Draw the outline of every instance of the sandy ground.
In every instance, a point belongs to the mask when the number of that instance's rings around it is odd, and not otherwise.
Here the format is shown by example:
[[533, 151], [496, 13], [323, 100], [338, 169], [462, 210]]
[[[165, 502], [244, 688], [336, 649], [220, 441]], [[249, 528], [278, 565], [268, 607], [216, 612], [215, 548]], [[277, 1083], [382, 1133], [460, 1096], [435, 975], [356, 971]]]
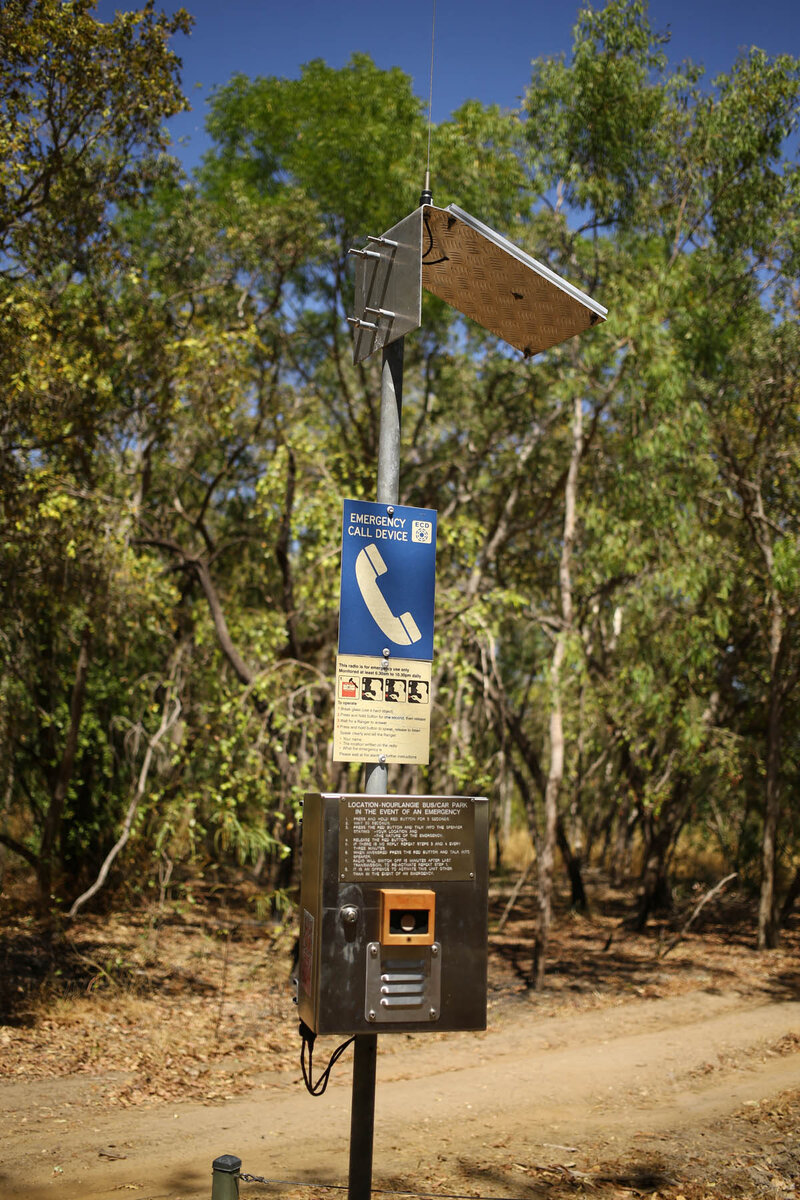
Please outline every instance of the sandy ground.
[[[649, 947], [621, 951], [609, 971], [617, 981], [627, 953], [626, 987], [612, 988], [594, 973], [599, 989], [576, 984], [566, 944], [561, 947], [560, 986], [537, 998], [514, 983], [513, 956], [494, 949], [489, 1029], [484, 1033], [379, 1037], [374, 1187], [425, 1194], [488, 1197], [686, 1197], [793, 1197], [800, 1194], [800, 974], [791, 951], [771, 958], [699, 936], [657, 964]], [[292, 1012], [283, 1013], [286, 989], [279, 986], [268, 1004], [251, 966], [237, 977], [226, 945], [226, 1016], [217, 997], [195, 1011], [214, 1009], [217, 1032], [239, 1028], [237, 1058], [211, 1062], [200, 1090], [177, 1083], [173, 1095], [153, 1069], [134, 1087], [137, 1068], [122, 1070], [110, 1046], [87, 1060], [88, 1039], [133, 1050], [139, 1024], [151, 1025], [158, 1010], [170, 1022], [163, 991], [126, 1017], [124, 1000], [90, 1009], [50, 1014], [50, 1026], [5, 1027], [2, 1038], [6, 1078], [0, 1080], [0, 1196], [35, 1200], [96, 1200], [127, 1195], [145, 1200], [210, 1198], [212, 1160], [222, 1152], [241, 1156], [244, 1171], [280, 1183], [241, 1182], [242, 1198], [336, 1196], [321, 1186], [347, 1184], [352, 1053], [339, 1060], [326, 1095], [313, 1099], [302, 1086]], [[188, 1041], [212, 1036], [185, 1006], [180, 1015]], [[322, 1068], [338, 1039], [318, 1040], [314, 1066]], [[272, 1013], [270, 1046], [259, 1056], [259, 1027], [265, 1038], [264, 1013]], [[226, 1078], [220, 1093], [208, 1081]], [[58, 1042], [62, 1057], [47, 1057]]]

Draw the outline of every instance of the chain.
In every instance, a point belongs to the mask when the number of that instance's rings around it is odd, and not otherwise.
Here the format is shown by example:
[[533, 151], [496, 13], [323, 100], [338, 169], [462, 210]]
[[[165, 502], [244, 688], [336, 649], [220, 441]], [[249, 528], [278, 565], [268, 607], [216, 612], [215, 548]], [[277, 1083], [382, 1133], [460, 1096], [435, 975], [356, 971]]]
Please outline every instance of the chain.
[[[414, 1200], [457, 1200], [510, 1200], [506, 1197], [491, 1197], [477, 1198], [473, 1195], [428, 1192], [422, 1193], [372, 1187], [372, 1194], [380, 1194], [414, 1198]], [[344, 1184], [316, 1183], [267, 1178], [262, 1176], [240, 1172], [236, 1176], [240, 1182], [249, 1183], [259, 1183], [267, 1185], [279, 1185], [300, 1188], [317, 1188], [331, 1190], [348, 1190], [349, 1185]]]
[[241, 1182], [250, 1183], [260, 1183], [268, 1185], [280, 1185], [298, 1187], [313, 1187], [342, 1190], [347, 1190], [348, 1185], [344, 1185], [313, 1183], [275, 1179], [271, 1179], [257, 1175], [239, 1172], [237, 1177]]
[[345, 1185], [308, 1184], [285, 1180], [271, 1179], [261, 1176], [247, 1173], [239, 1172], [237, 1177], [240, 1182], [251, 1183], [260, 1183], [268, 1185], [278, 1185], [308, 1187], [321, 1187], [344, 1188]]

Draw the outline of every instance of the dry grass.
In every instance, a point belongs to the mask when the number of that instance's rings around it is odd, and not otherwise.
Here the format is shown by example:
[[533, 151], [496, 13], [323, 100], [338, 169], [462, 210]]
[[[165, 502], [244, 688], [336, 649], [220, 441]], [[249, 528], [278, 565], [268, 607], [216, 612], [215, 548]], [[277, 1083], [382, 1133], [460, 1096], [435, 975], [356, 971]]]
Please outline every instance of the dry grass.
[[[108, 917], [85, 916], [60, 940], [48, 940], [30, 917], [19, 914], [6, 918], [0, 981], [4, 1026], [0, 1026], [0, 1075], [27, 1079], [88, 1073], [105, 1078], [98, 1101], [126, 1105], [179, 1097], [221, 1100], [255, 1086], [269, 1086], [273, 1075], [297, 1068], [298, 1043], [291, 982], [294, 930], [252, 920], [232, 894], [229, 907], [201, 908], [176, 905]], [[543, 1015], [609, 1005], [631, 996], [654, 998], [712, 986], [793, 999], [800, 988], [800, 929], [789, 930], [780, 950], [764, 956], [754, 953], [754, 911], [735, 891], [709, 904], [687, 938], [663, 959], [657, 952], [669, 930], [665, 921], [635, 935], [622, 924], [632, 907], [632, 893], [608, 887], [597, 875], [587, 880], [593, 909], [586, 918], [570, 913], [561, 899], [551, 937], [546, 990], [533, 996], [527, 985], [535, 920], [533, 885], [526, 885], [502, 934], [495, 931], [512, 884], [493, 887], [490, 902], [490, 1007], [523, 1002]]]
[[[82, 918], [63, 939], [50, 940], [21, 907], [6, 916], [0, 959], [0, 989], [5, 1009], [0, 1028], [0, 1076], [25, 1082], [77, 1075], [92, 1076], [87, 1103], [123, 1108], [184, 1099], [216, 1104], [247, 1091], [285, 1085], [287, 1072], [298, 1074], [299, 1042], [291, 996], [293, 930], [255, 921], [232, 893], [214, 908], [173, 904], [117, 916]], [[733, 890], [710, 903], [688, 936], [664, 959], [657, 953], [669, 927], [657, 922], [643, 934], [631, 933], [623, 923], [634, 907], [632, 892], [609, 887], [597, 874], [586, 877], [593, 909], [587, 917], [570, 914], [562, 897], [556, 909], [545, 992], [533, 995], [526, 986], [535, 916], [533, 885], [526, 885], [502, 934], [495, 932], [514, 880], [493, 886], [490, 902], [489, 1020], [547, 1017], [616, 1005], [633, 998], [669, 997], [694, 990], [732, 990], [748, 995], [795, 1000], [800, 993], [800, 924], [795, 921], [779, 951], [759, 955], [754, 951], [755, 915], [752, 904]], [[709, 1197], [793, 1196], [789, 1183], [800, 1167], [796, 1134], [800, 1095], [786, 1095], [737, 1115], [703, 1141], [701, 1156], [689, 1139], [683, 1160], [660, 1163], [657, 1142], [637, 1162], [609, 1159], [597, 1163], [589, 1177], [560, 1168], [530, 1167], [526, 1184], [552, 1200], [594, 1195], [603, 1199], [645, 1194], [665, 1200], [705, 1200]], [[793, 1034], [774, 1046], [775, 1055], [796, 1053], [797, 1039]], [[766, 1191], [752, 1187], [753, 1170], [763, 1170]], [[453, 1191], [452, 1180], [443, 1173], [440, 1191]], [[681, 1186], [668, 1181], [678, 1173]]]
[[535, 856], [534, 847], [530, 835], [526, 829], [520, 826], [513, 829], [503, 843], [502, 855], [505, 870], [512, 873], [520, 873], [532, 863]]
[[191, 923], [172, 911], [168, 922], [157, 931], [146, 914], [84, 919], [66, 939], [54, 945], [38, 939], [29, 922], [18, 922], [6, 930], [7, 962], [15, 981], [5, 987], [6, 1011], [0, 1041], [6, 1051], [0, 1058], [0, 1075], [30, 1079], [86, 1073], [114, 1077], [97, 1097], [103, 1103], [134, 1104], [152, 1099], [193, 1098], [221, 1100], [252, 1086], [257, 1075], [295, 1067], [295, 1033], [290, 996], [291, 936], [285, 931], [231, 924], [221, 931], [216, 917], [195, 918]]

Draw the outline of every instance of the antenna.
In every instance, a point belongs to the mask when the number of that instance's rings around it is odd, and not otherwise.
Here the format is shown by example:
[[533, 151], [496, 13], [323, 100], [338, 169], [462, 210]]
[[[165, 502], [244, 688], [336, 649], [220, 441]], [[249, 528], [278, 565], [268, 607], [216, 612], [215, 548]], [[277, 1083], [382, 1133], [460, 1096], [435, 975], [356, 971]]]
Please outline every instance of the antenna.
[[428, 115], [427, 157], [424, 186], [420, 196], [419, 205], [432, 204], [432, 193], [430, 187], [430, 163], [432, 116], [432, 104], [434, 57], [435, 24], [436, 14], [436, 0], [433, 0], [430, 69], [430, 77]]

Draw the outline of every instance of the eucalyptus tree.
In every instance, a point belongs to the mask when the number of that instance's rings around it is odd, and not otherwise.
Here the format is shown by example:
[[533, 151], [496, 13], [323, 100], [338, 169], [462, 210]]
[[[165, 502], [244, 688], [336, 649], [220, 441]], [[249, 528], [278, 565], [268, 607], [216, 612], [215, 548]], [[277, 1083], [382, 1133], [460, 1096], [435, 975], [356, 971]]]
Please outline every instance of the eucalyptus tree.
[[166, 171], [163, 119], [186, 106], [178, 81], [179, 62], [169, 40], [191, 24], [183, 9], [170, 18], [154, 15], [153, 5], [105, 24], [95, 19], [89, 0], [9, 0], [0, 11], [0, 307], [3, 348], [0, 364], [4, 402], [0, 425], [0, 466], [3, 537], [0, 547], [0, 634], [4, 671], [0, 694], [0, 758], [5, 811], [0, 841], [35, 867], [43, 906], [49, 907], [62, 865], [80, 863], [92, 835], [107, 827], [102, 807], [118, 784], [109, 721], [131, 682], [120, 679], [136, 667], [138, 626], [157, 625], [164, 589], [157, 584], [141, 593], [138, 567], [128, 549], [124, 488], [105, 454], [108, 440], [129, 415], [120, 412], [116, 389], [128, 346], [116, 319], [113, 289], [121, 271], [110, 216]]
[[[0, 421], [4, 531], [0, 634], [8, 667], [0, 687], [4, 842], [37, 866], [45, 898], [60, 867], [73, 894], [82, 869], [126, 837], [170, 859], [271, 861], [271, 887], [288, 882], [298, 799], [306, 787], [357, 787], [356, 767], [329, 762], [341, 496], [373, 495], [380, 391], [379, 364], [350, 361], [351, 248], [413, 209], [423, 174], [428, 131], [409, 78], [357, 54], [342, 71], [315, 60], [295, 80], [235, 77], [214, 94], [208, 123], [213, 147], [192, 184], [163, 155], [160, 120], [182, 104], [170, 36], [189, 27], [185, 15], [156, 19], [151, 6], [102, 26], [84, 1], [10, 0], [0, 15], [7, 65], [0, 108], [3, 383], [12, 400]], [[530, 978], [541, 984], [546, 960], [555, 844], [559, 841], [581, 898], [580, 857], [598, 837], [639, 827], [644, 842], [639, 921], [670, 898], [670, 875], [681, 831], [703, 822], [747, 871], [748, 838], [762, 839], [762, 945], [771, 944], [800, 884], [789, 876], [798, 833], [785, 800], [799, 761], [793, 699], [797, 682], [797, 169], [786, 148], [797, 108], [797, 60], [752, 52], [711, 85], [691, 64], [674, 70], [640, 0], [617, 0], [579, 15], [569, 59], [537, 60], [520, 114], [470, 102], [431, 131], [435, 201], [460, 203], [609, 307], [608, 323], [527, 362], [429, 296], [421, 330], [406, 342], [402, 501], [440, 510], [432, 765], [401, 771], [398, 788], [517, 794], [537, 845], [540, 919]]]
[[[797, 494], [791, 466], [798, 454], [796, 375], [797, 353], [798, 206], [800, 182], [796, 140], [800, 107], [800, 60], [785, 54], [773, 59], [754, 48], [715, 82], [715, 94], [698, 101], [695, 126], [686, 146], [697, 164], [679, 163], [674, 182], [682, 198], [675, 220], [675, 249], [685, 259], [682, 312], [675, 315], [676, 343], [686, 375], [686, 398], [701, 409], [705, 427], [699, 449], [716, 468], [715, 489], [702, 495], [707, 521], [726, 528], [726, 550], [733, 560], [728, 587], [737, 589], [739, 604], [727, 631], [727, 613], [718, 618], [720, 640], [726, 643], [717, 674], [728, 684], [733, 728], [745, 740], [750, 782], [761, 776], [762, 845], [758, 942], [761, 949], [775, 946], [791, 900], [781, 876], [788, 869], [793, 847], [789, 793], [797, 758], [782, 763], [788, 736], [797, 742], [790, 701], [797, 688]], [[742, 695], [748, 696], [743, 722]]]
[[[513, 773], [530, 810], [540, 853], [540, 919], [533, 974], [538, 983], [546, 944], [553, 851], [566, 808], [596, 828], [596, 804], [611, 799], [627, 825], [632, 812], [644, 833], [641, 922], [657, 903], [670, 900], [668, 868], [682, 830], [693, 817], [710, 818], [709, 798], [730, 803], [743, 750], [734, 718], [741, 695], [736, 663], [753, 661], [754, 644], [728, 636], [753, 559], [716, 518], [725, 503], [733, 470], [707, 395], [724, 393], [724, 404], [747, 404], [742, 371], [734, 382], [734, 338], [750, 348], [741, 354], [753, 362], [769, 328], [778, 348], [787, 341], [784, 320], [796, 275], [796, 167], [782, 157], [797, 114], [797, 60], [751, 52], [711, 86], [693, 65], [669, 68], [665, 37], [652, 29], [643, 2], [614, 2], [579, 15], [570, 59], [536, 61], [525, 103], [529, 205], [512, 233], [525, 247], [603, 301], [611, 311], [605, 327], [527, 367], [536, 397], [530, 424], [549, 427], [545, 455], [532, 461], [536, 479], [514, 516], [528, 536], [497, 547], [486, 595], [503, 579], [514, 616], [484, 639], [483, 691], [505, 733]], [[742, 422], [736, 435], [761, 439], [763, 464], [780, 446], [791, 460], [791, 409], [783, 386], [775, 390], [776, 419]], [[770, 584], [773, 658], [781, 645], [780, 695], [773, 689], [772, 712], [782, 711], [794, 682], [790, 612]], [[764, 801], [764, 887], [769, 890], [774, 799]], [[787, 560], [793, 519], [788, 504], [771, 527]], [[765, 530], [748, 476], [748, 528]]]
[[[215, 95], [208, 126], [214, 142], [185, 211], [201, 221], [212, 271], [186, 327], [183, 388], [187, 401], [187, 427], [152, 455], [151, 505], [142, 509], [140, 544], [155, 549], [205, 597], [232, 706], [242, 689], [249, 698], [244, 710], [263, 725], [265, 754], [274, 761], [270, 780], [287, 828], [304, 787], [356, 782], [355, 770], [328, 762], [341, 496], [371, 494], [374, 485], [380, 384], [377, 364], [353, 367], [347, 315], [353, 303], [349, 248], [372, 230], [383, 230], [413, 208], [422, 175], [425, 129], [420, 103], [401, 71], [380, 71], [364, 56], [356, 56], [340, 72], [314, 61], [294, 80], [235, 78]], [[445, 422], [434, 411], [441, 345], [447, 342], [450, 319], [440, 305], [426, 322], [426, 336], [410, 344], [407, 362], [407, 457], [415, 466], [403, 478], [404, 499], [418, 504], [447, 497], [451, 467], [438, 443], [452, 413], [453, 392], [447, 393]], [[448, 175], [511, 211], [521, 175], [510, 136], [500, 112], [472, 105], [440, 131], [441, 179]], [[221, 337], [239, 346], [235, 367], [224, 378], [205, 377], [204, 363], [216, 357]], [[296, 698], [287, 714], [286, 692]], [[146, 233], [155, 245], [163, 234]]]
[[[794, 110], [792, 60], [744, 59], [729, 80], [707, 87], [699, 67], [668, 68], [664, 37], [652, 29], [643, 3], [616, 2], [579, 14], [571, 59], [535, 62], [523, 118], [470, 104], [432, 132], [437, 201], [463, 203], [609, 306], [612, 319], [591, 335], [530, 363], [516, 362], [489, 336], [428, 301], [421, 333], [408, 341], [404, 499], [440, 508], [438, 696], [434, 760], [422, 780], [429, 786], [483, 786], [501, 761], [527, 802], [542, 864], [539, 961], [544, 962], [553, 843], [568, 809], [596, 829], [599, 804], [633, 813], [646, 838], [640, 919], [669, 894], [668, 864], [681, 830], [735, 771], [740, 748], [729, 720], [736, 687], [726, 633], [733, 601], [727, 532], [706, 519], [722, 488], [706, 407], [699, 399], [693, 352], [713, 357], [714, 327], [699, 320], [698, 271], [725, 313], [758, 274], [765, 244], [758, 230], [779, 225], [785, 279], [790, 242], [791, 183], [774, 165]], [[293, 195], [309, 223], [319, 221], [319, 247], [294, 274], [275, 315], [284, 341], [271, 360], [315, 427], [317, 462], [306, 460], [307, 480], [328, 506], [343, 491], [368, 495], [377, 434], [378, 377], [374, 365], [352, 367], [345, 321], [351, 298], [346, 249], [367, 232], [381, 232], [406, 211], [421, 174], [423, 127], [420, 106], [400, 72], [383, 73], [358, 55], [342, 73], [312, 62], [297, 81], [234, 79], [215, 99], [209, 126], [216, 143], [203, 171], [201, 189], [221, 210], [238, 196], [263, 213]], [[743, 146], [724, 131], [750, 113]], [[291, 522], [295, 535], [305, 527], [298, 509]], [[745, 203], [755, 216], [733, 220]], [[336, 554], [329, 525], [325, 554]], [[290, 446], [300, 423], [283, 434]]]

